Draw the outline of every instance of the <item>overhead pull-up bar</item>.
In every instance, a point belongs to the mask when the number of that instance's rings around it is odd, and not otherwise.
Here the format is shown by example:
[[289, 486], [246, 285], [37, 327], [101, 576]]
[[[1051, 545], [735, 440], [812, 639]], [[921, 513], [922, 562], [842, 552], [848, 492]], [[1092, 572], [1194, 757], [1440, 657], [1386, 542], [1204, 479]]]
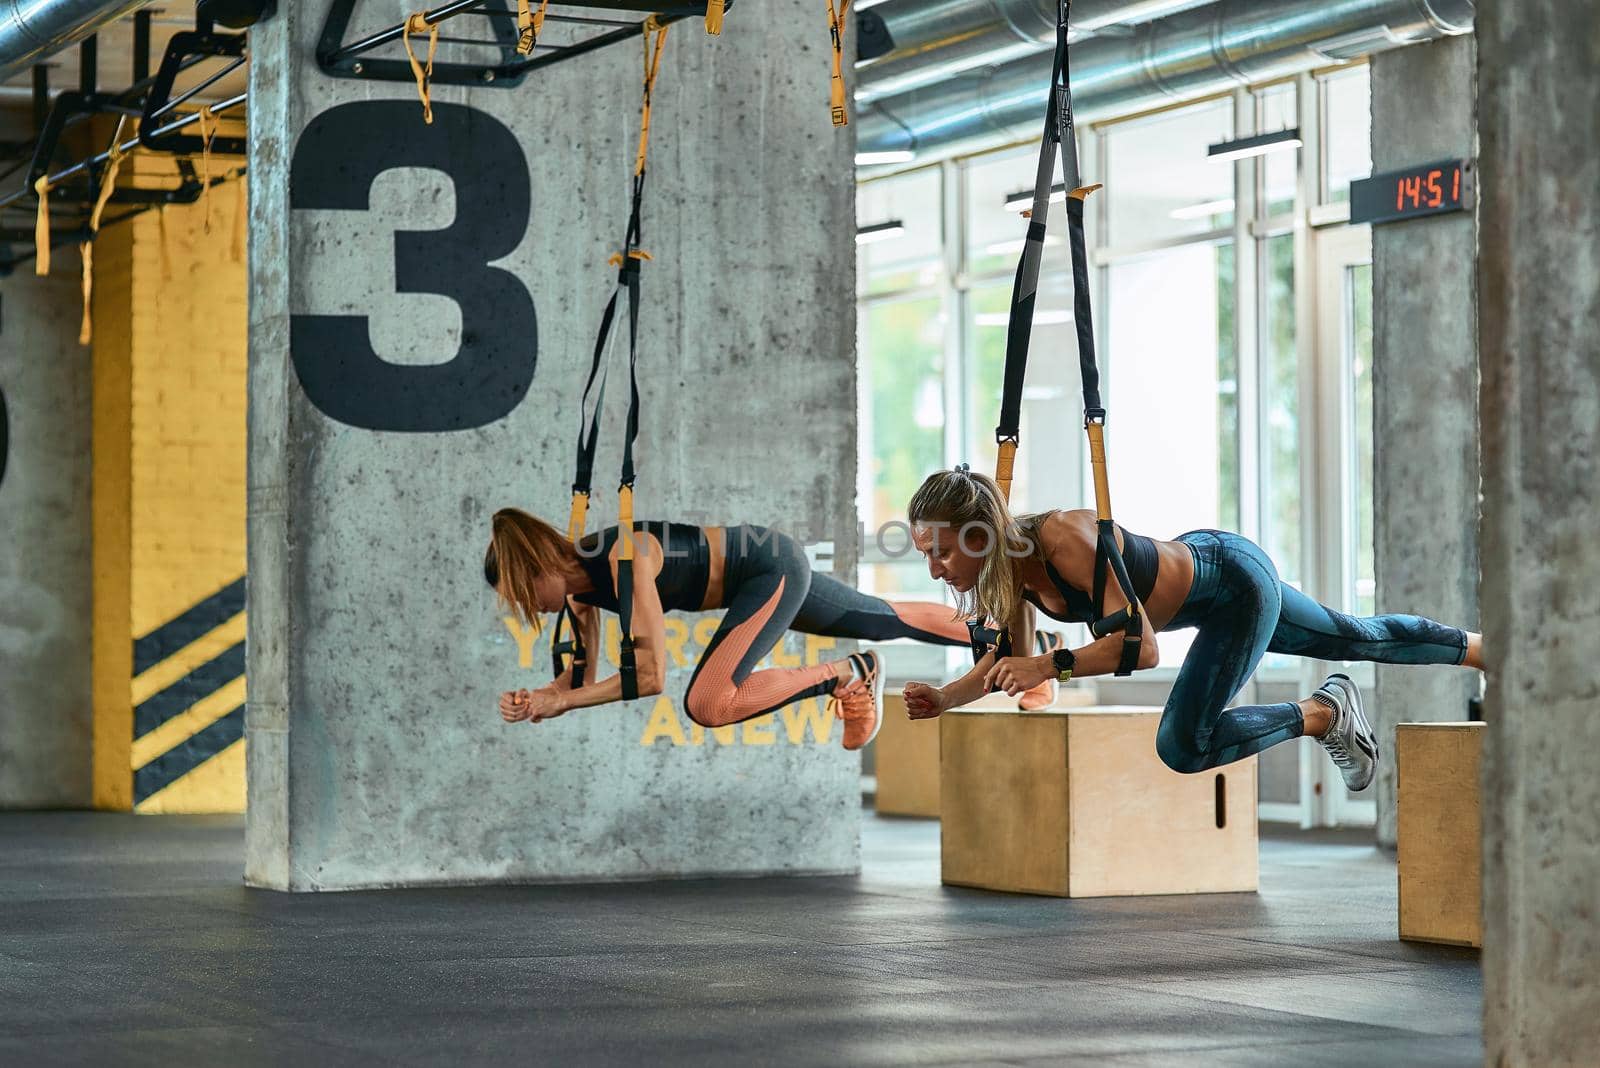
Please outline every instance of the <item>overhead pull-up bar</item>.
[[[329, 76], [369, 80], [412, 82], [412, 66], [403, 53], [375, 57], [376, 50], [403, 41], [409, 24], [414, 34], [434, 32], [441, 23], [466, 16], [487, 20], [488, 40], [467, 36], [436, 36], [435, 42], [495, 51], [480, 62], [441, 62], [433, 65], [427, 81], [435, 85], [467, 85], [516, 88], [529, 72], [619, 43], [637, 41], [650, 17], [658, 27], [691, 18], [705, 18], [708, 32], [719, 33], [723, 14], [734, 0], [583, 0], [582, 4], [534, 2], [538, 15], [514, 8], [505, 0], [454, 0], [351, 42], [343, 40], [361, 0], [332, 0], [316, 52], [318, 66]], [[531, 17], [542, 23], [594, 28], [598, 31], [560, 44], [527, 37]], [[577, 7], [582, 13], [564, 12], [560, 9]]]

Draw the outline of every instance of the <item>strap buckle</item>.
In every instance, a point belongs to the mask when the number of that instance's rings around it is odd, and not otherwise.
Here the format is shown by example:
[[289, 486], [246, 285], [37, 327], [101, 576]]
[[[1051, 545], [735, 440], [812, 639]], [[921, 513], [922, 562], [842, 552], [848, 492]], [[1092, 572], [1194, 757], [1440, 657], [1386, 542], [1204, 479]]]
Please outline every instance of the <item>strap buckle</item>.
[[1085, 419], [1084, 423], [1085, 427], [1093, 425], [1105, 425], [1107, 413], [1105, 408], [1101, 407], [1094, 407], [1085, 410]]
[[1003, 445], [1007, 444], [1020, 445], [1020, 433], [1015, 431], [1007, 431], [997, 427], [995, 435], [996, 445]]

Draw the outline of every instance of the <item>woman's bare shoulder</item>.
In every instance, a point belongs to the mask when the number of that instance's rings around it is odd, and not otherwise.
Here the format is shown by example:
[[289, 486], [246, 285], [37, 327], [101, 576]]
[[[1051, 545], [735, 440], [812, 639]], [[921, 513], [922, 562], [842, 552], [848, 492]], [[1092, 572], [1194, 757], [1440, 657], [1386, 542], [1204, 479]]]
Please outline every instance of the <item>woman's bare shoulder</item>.
[[1094, 512], [1089, 509], [1073, 509], [1069, 510], [1054, 510], [1040, 515], [1037, 527], [1043, 539], [1051, 546], [1065, 542], [1073, 542], [1094, 534], [1096, 521]]
[[[654, 534], [643, 530], [635, 530], [633, 535], [635, 567], [643, 566], [653, 571], [658, 571], [664, 559], [664, 554], [660, 542]], [[614, 565], [620, 560], [624, 546], [624, 539], [619, 536], [613, 545], [610, 554], [610, 562]]]

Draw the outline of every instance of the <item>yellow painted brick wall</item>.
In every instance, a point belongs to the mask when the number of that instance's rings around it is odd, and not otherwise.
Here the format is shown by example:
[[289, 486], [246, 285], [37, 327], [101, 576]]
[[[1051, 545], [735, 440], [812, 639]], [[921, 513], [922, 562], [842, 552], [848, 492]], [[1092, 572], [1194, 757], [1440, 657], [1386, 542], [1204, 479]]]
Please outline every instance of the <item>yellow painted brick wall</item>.
[[147, 633], [242, 574], [245, 566], [246, 275], [244, 263], [231, 260], [229, 244], [240, 182], [212, 190], [212, 232], [203, 231], [204, 208], [197, 204], [166, 209], [168, 268], [164, 273], [160, 214], [149, 212], [128, 224], [133, 229], [132, 378], [131, 462], [133, 483], [132, 623], [135, 635]]
[[[96, 649], [134, 648], [130, 673], [124, 657], [122, 708], [110, 697], [112, 665], [97, 666], [97, 728], [103, 738], [123, 731], [121, 778], [130, 786], [100, 791], [141, 812], [235, 812], [244, 810], [242, 581], [245, 569], [245, 519], [247, 275], [242, 250], [242, 181], [213, 188], [208, 201], [149, 212], [102, 233], [97, 246], [94, 309], [96, 366], [105, 365], [108, 384], [126, 395], [122, 433], [125, 458], [107, 464], [107, 482], [96, 481], [97, 520], [104, 504], [112, 530], [111, 502], [126, 492], [126, 544], [105, 549], [110, 572], [119, 552], [127, 571], [125, 629], [121, 635], [97, 635]], [[139, 185], [172, 183], [171, 158], [140, 155], [125, 166], [125, 181]], [[214, 175], [238, 167], [239, 160], [212, 157]], [[96, 439], [96, 459], [113, 444]]]

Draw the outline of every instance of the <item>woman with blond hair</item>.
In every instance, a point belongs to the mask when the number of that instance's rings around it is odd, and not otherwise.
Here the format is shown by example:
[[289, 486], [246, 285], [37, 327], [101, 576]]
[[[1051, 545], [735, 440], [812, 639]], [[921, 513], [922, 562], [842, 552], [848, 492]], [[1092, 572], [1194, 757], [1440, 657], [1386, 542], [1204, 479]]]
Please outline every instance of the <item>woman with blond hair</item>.
[[[665, 683], [664, 616], [667, 611], [727, 610], [694, 672], [684, 702], [687, 715], [702, 726], [715, 728], [753, 718], [807, 697], [827, 695], [834, 713], [844, 721], [843, 747], [857, 750], [873, 740], [881, 720], [882, 664], [872, 651], [813, 666], [754, 670], [786, 631], [876, 642], [904, 638], [940, 645], [968, 645], [968, 631], [946, 605], [887, 601], [860, 593], [826, 575], [813, 574], [803, 549], [785, 533], [758, 526], [703, 527], [669, 522], [634, 523], [632, 622], [639, 696], [661, 693]], [[546, 521], [514, 508], [495, 512], [484, 577], [508, 608], [531, 624], [570, 605], [586, 647], [599, 648], [599, 610], [618, 611], [617, 564], [622, 546], [615, 525], [572, 543]], [[621, 676], [596, 679], [592, 660], [580, 687], [564, 674], [542, 689], [507, 692], [499, 703], [507, 722], [547, 720], [574, 709], [624, 700]]]
[[[1356, 686], [1343, 674], [1333, 674], [1312, 694], [1296, 702], [1226, 707], [1267, 651], [1324, 660], [1483, 667], [1481, 636], [1413, 615], [1350, 616], [1326, 607], [1281, 581], [1267, 553], [1240, 535], [1214, 530], [1192, 531], [1172, 541], [1155, 540], [1117, 528], [1116, 539], [1140, 604], [1139, 669], [1156, 666], [1155, 633], [1197, 627], [1199, 632], [1175, 680], [1158, 730], [1156, 751], [1169, 768], [1194, 773], [1244, 758], [1302, 734], [1319, 739], [1352, 790], [1365, 789], [1374, 775], [1379, 752]], [[964, 612], [998, 621], [1016, 638], [1030, 634], [1034, 607], [1058, 620], [1088, 623], [1128, 607], [1117, 582], [1105, 583], [1104, 604], [1094, 605], [1097, 529], [1095, 513], [1082, 510], [1013, 516], [994, 481], [963, 466], [929, 475], [908, 505], [914, 545], [927, 557], [931, 577], [951, 585]], [[904, 689], [909, 716], [928, 719], [994, 689], [1018, 693], [1046, 679], [1102, 675], [1116, 671], [1123, 654], [1123, 635], [1113, 632], [1081, 648], [1034, 656], [984, 657], [969, 674], [941, 688], [913, 682]]]

